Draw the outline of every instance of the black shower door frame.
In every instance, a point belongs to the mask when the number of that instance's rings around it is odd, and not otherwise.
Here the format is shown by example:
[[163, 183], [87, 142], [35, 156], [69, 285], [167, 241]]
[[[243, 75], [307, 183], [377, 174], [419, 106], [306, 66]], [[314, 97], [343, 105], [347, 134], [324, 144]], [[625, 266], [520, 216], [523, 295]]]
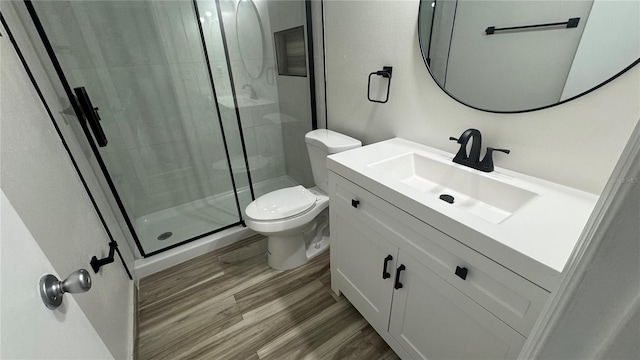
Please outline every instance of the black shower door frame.
[[[76, 96], [73, 92], [35, 8], [31, 0], [24, 0], [24, 3], [52, 64], [77, 117], [88, 143], [114, 199], [141, 256], [145, 258], [167, 251], [204, 237], [238, 226], [246, 227], [242, 214], [235, 178], [232, 170], [231, 161], [222, 119], [220, 115], [218, 101], [205, 44], [200, 21], [196, 21], [199, 27], [201, 38], [201, 45], [204, 53], [210, 80], [210, 84], [216, 109], [224, 145], [226, 158], [232, 183], [238, 217], [238, 221], [233, 223], [179, 242], [152, 252], [145, 252], [130, 217], [127, 212], [117, 189], [96, 143], [102, 141], [100, 134], [95, 132], [95, 123], [90, 123], [93, 111], [84, 111]], [[242, 142], [242, 146], [247, 174], [250, 173], [246, 148]], [[254, 198], [253, 185], [249, 179], [249, 184], [253, 201]], [[194, 15], [198, 20], [197, 9], [194, 2]], [[235, 89], [231, 88], [235, 99]], [[240, 126], [239, 130], [242, 135], [242, 127]]]

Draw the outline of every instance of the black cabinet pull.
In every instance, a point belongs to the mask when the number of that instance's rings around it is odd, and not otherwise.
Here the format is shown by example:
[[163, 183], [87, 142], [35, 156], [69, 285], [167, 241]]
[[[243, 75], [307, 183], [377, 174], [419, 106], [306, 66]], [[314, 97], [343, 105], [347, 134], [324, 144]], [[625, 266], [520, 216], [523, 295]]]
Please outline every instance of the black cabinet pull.
[[403, 284], [400, 281], [400, 275], [402, 271], [406, 270], [406, 268], [404, 264], [402, 264], [397, 268], [396, 272], [395, 283], [394, 288], [397, 289], [403, 288]]
[[351, 203], [354, 208], [357, 208], [360, 202], [359, 200], [352, 199]]
[[93, 133], [97, 143], [99, 147], [105, 147], [108, 142], [105, 134], [99, 122], [101, 119], [98, 113], [98, 108], [93, 106], [86, 90], [84, 87], [78, 87], [74, 89], [77, 100], [88, 123]]
[[393, 259], [392, 255], [388, 255], [384, 260], [384, 263], [382, 277], [384, 279], [390, 278], [391, 276], [391, 275], [387, 270], [388, 262], [392, 260], [394, 260]]
[[468, 273], [468, 269], [465, 267], [456, 266], [455, 274], [459, 277], [465, 281]]

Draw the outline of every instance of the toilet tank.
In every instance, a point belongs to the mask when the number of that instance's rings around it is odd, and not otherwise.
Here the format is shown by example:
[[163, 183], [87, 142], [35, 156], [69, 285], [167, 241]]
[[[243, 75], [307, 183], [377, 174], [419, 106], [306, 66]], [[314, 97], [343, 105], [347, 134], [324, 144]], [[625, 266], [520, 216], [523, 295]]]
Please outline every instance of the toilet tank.
[[326, 157], [332, 154], [363, 146], [361, 141], [339, 133], [326, 129], [319, 129], [308, 132], [305, 137], [315, 185], [325, 192], [328, 192], [328, 171], [326, 163], [327, 161]]

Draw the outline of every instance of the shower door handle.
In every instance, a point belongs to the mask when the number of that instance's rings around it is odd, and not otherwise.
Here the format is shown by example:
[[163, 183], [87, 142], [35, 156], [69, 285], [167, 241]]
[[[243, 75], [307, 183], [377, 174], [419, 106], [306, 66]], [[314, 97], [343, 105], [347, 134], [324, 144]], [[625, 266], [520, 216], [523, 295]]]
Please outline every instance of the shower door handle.
[[98, 108], [94, 107], [91, 102], [88, 93], [84, 87], [78, 87], [74, 89], [76, 97], [84, 115], [93, 133], [97, 143], [99, 147], [105, 147], [108, 142], [105, 134], [99, 122], [101, 120], [98, 113]]

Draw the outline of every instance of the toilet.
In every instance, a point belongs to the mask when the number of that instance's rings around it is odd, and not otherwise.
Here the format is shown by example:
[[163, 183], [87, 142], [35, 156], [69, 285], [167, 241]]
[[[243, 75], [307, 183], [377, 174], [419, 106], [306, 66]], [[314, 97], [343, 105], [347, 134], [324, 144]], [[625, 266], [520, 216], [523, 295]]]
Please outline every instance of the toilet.
[[261, 234], [268, 236], [268, 262], [271, 267], [280, 270], [288, 270], [302, 265], [328, 248], [329, 244], [329, 224], [328, 171], [326, 165], [326, 159], [328, 155], [356, 148], [362, 145], [360, 141], [342, 134], [326, 129], [319, 129], [306, 133], [305, 138], [314, 180], [315, 186], [308, 189], [300, 185], [277, 190], [263, 195], [249, 204], [246, 209], [246, 225], [251, 229]]

